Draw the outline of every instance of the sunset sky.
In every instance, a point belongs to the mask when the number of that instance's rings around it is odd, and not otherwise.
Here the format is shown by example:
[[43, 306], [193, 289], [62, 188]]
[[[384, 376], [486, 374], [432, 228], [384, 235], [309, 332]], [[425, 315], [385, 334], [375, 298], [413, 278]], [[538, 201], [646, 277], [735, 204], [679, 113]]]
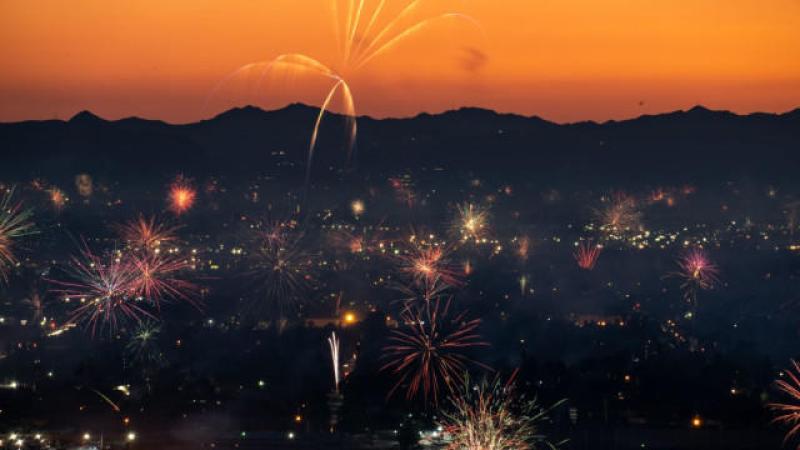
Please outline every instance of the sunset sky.
[[[460, 12], [476, 21], [450, 18], [436, 21], [345, 77], [352, 89], [358, 113], [381, 117], [441, 111], [462, 106], [476, 106], [537, 116], [560, 122], [615, 119], [691, 107], [696, 104], [742, 112], [762, 111], [781, 112], [800, 106], [800, 0], [428, 0], [399, 23], [397, 30], [423, 19], [447, 12]], [[69, 117], [86, 108], [108, 119], [134, 115], [180, 123], [207, 118], [235, 104], [252, 103], [271, 108], [291, 102], [320, 104], [331, 82], [310, 76], [272, 76], [256, 90], [236, 76], [221, 84], [226, 76], [244, 64], [268, 60], [282, 53], [303, 52], [341, 70], [331, 0], [0, 0], [0, 121]], [[389, 22], [408, 1], [389, 0], [374, 29]], [[339, 0], [339, 24], [343, 24], [347, 0]], [[366, 0], [370, 12], [380, 0]]]

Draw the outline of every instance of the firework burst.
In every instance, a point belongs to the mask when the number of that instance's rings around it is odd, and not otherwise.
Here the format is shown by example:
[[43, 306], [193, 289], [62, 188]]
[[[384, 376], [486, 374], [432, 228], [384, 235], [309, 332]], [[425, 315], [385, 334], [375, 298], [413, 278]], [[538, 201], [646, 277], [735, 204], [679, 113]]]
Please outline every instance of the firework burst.
[[158, 366], [162, 365], [166, 362], [163, 354], [158, 345], [158, 339], [162, 328], [155, 321], [142, 321], [132, 334], [125, 347], [126, 353], [136, 362], [144, 366], [148, 366], [153, 365]]
[[631, 232], [635, 232], [641, 228], [641, 213], [638, 208], [636, 200], [632, 197], [622, 194], [616, 194], [606, 207], [596, 212], [597, 217], [600, 223], [600, 229], [606, 234], [611, 237], [615, 236], [619, 237]]
[[469, 202], [458, 205], [456, 218], [454, 222], [453, 229], [463, 242], [472, 241], [478, 241], [485, 237], [488, 230], [489, 212], [487, 208]]
[[132, 255], [131, 263], [135, 270], [135, 278], [132, 283], [131, 290], [138, 297], [144, 299], [153, 304], [159, 309], [162, 301], [171, 300], [183, 300], [195, 305], [196, 294], [201, 290], [197, 285], [180, 277], [183, 273], [191, 269], [191, 264], [182, 257], [175, 255], [163, 255], [159, 253], [149, 253], [141, 255]]
[[340, 368], [340, 355], [339, 351], [340, 347], [340, 342], [334, 330], [328, 340], [331, 356], [333, 373], [334, 385], [334, 389], [337, 394], [339, 391], [339, 387], [341, 379]]
[[8, 271], [18, 263], [17, 257], [14, 252], [16, 240], [36, 233], [32, 220], [32, 210], [22, 208], [22, 204], [13, 202], [14, 189], [12, 188], [4, 193], [0, 199], [0, 281], [7, 281]]
[[99, 326], [115, 330], [120, 323], [126, 320], [132, 320], [139, 323], [145, 318], [155, 318], [142, 305], [136, 294], [139, 272], [135, 265], [121, 259], [117, 253], [104, 256], [95, 255], [85, 246], [78, 257], [73, 257], [68, 269], [71, 281], [55, 281], [59, 287], [57, 291], [68, 302], [78, 301], [80, 305], [71, 314], [69, 322], [75, 323], [82, 322], [95, 334]]
[[[254, 255], [253, 264], [254, 269], [249, 272], [257, 281], [264, 292], [266, 297], [266, 306], [272, 309], [280, 318], [284, 318], [284, 314], [293, 310], [302, 303], [305, 294], [314, 278], [315, 268], [315, 256], [304, 249], [303, 242], [303, 233], [296, 232], [280, 224], [257, 233], [257, 251]], [[259, 302], [256, 306], [265, 306]]]
[[123, 224], [119, 224], [116, 228], [121, 238], [129, 244], [137, 248], [148, 250], [154, 250], [161, 246], [161, 244], [167, 244], [177, 242], [176, 231], [181, 227], [175, 226], [171, 226], [159, 221], [156, 216], [145, 217], [144, 215], [140, 215], [137, 219]]
[[573, 255], [574, 258], [580, 268], [589, 271], [593, 270], [602, 251], [602, 246], [594, 245], [589, 242], [583, 241], [578, 246]]
[[398, 380], [387, 395], [392, 396], [401, 386], [406, 385], [406, 398], [410, 400], [422, 394], [424, 401], [432, 400], [434, 404], [438, 403], [441, 390], [445, 388], [451, 391], [456, 384], [462, 382], [468, 364], [472, 363], [488, 369], [488, 367], [469, 358], [460, 352], [466, 349], [488, 345], [477, 332], [481, 319], [466, 320], [464, 312], [449, 318], [449, 300], [442, 309], [438, 299], [420, 306], [405, 308], [400, 317], [402, 325], [400, 329], [392, 330], [389, 344], [384, 349], [388, 361], [380, 370], [389, 370], [398, 376]]
[[188, 179], [182, 176], [178, 176], [174, 182], [170, 186], [168, 197], [168, 205], [170, 210], [176, 215], [182, 215], [191, 209], [195, 202], [197, 192]]
[[[787, 379], [777, 380], [775, 384], [778, 390], [790, 399], [794, 403], [771, 403], [767, 405], [776, 415], [772, 422], [788, 427], [784, 441], [785, 443], [800, 434], [800, 365], [797, 361], [792, 361], [792, 368], [783, 372]], [[798, 449], [800, 449], [800, 444], [798, 444]]]
[[471, 385], [466, 376], [462, 390], [451, 397], [451, 411], [444, 413], [440, 426], [453, 437], [447, 449], [451, 450], [520, 450], [547, 447], [553, 449], [562, 443], [552, 443], [540, 431], [542, 424], [547, 421], [549, 412], [563, 403], [559, 402], [549, 408], [542, 408], [535, 399], [529, 400], [516, 392], [513, 377], [504, 384], [498, 376], [492, 383], [485, 380], [475, 386]]
[[235, 78], [256, 76], [260, 82], [270, 72], [279, 70], [292, 73], [301, 73], [319, 77], [330, 82], [330, 87], [323, 99], [314, 123], [308, 149], [306, 184], [308, 183], [321, 123], [335, 98], [340, 97], [348, 131], [347, 145], [349, 157], [354, 144], [357, 132], [355, 100], [348, 79], [374, 59], [386, 53], [410, 37], [424, 30], [439, 21], [449, 19], [465, 20], [475, 25], [474, 20], [464, 15], [455, 13], [442, 14], [413, 21], [408, 25], [422, 0], [408, 0], [397, 14], [392, 15], [386, 0], [371, 3], [364, 0], [330, 0], [335, 26], [335, 37], [341, 58], [339, 64], [327, 64], [312, 56], [296, 53], [282, 54], [271, 60], [243, 65], [219, 83], [213, 94], [224, 84]]
[[686, 301], [696, 306], [697, 295], [698, 291], [714, 289], [719, 283], [719, 269], [709, 258], [703, 250], [698, 248], [694, 248], [686, 252], [677, 262], [680, 270], [675, 274], [683, 280], [682, 287]]
[[424, 287], [433, 286], [440, 282], [450, 286], [458, 286], [462, 284], [461, 273], [458, 267], [451, 263], [448, 257], [450, 251], [442, 246], [416, 244], [411, 246], [407, 252], [397, 256], [399, 263], [399, 271], [409, 276], [414, 284]]

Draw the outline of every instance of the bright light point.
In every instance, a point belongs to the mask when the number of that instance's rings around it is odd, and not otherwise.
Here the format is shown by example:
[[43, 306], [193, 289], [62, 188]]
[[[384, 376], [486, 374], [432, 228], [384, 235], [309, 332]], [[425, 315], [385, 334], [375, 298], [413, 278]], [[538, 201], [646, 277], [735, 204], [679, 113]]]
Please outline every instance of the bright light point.
[[137, 436], [136, 435], [134, 432], [129, 432], [126, 437], [127, 442], [131, 442], [135, 440]]
[[357, 319], [356, 318], [355, 314], [351, 312], [345, 313], [345, 314], [343, 318], [345, 324], [351, 324], [355, 323]]
[[87, 441], [91, 439], [91, 435], [88, 433], [84, 433], [82, 437], [83, 439], [83, 440]]
[[362, 215], [364, 213], [365, 209], [365, 205], [363, 201], [358, 199], [351, 202], [351, 210], [353, 214], [353, 215], [358, 216]]

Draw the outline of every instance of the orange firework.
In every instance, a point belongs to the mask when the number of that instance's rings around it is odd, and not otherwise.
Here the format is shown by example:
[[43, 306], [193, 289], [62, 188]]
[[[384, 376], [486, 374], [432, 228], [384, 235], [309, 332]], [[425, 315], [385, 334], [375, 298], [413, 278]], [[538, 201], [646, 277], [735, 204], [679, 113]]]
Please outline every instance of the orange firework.
[[167, 225], [157, 220], [156, 216], [151, 216], [147, 218], [140, 214], [137, 219], [124, 224], [117, 225], [116, 228], [121, 238], [133, 246], [148, 250], [154, 249], [165, 243], [172, 243], [177, 241], [177, 237], [175, 233], [180, 227]]
[[600, 229], [610, 235], [621, 235], [630, 232], [637, 231], [641, 226], [641, 214], [639, 210], [635, 199], [622, 193], [618, 193], [604, 209], [597, 211], [597, 215], [600, 222]]
[[464, 312], [453, 317], [448, 316], [450, 301], [445, 302], [444, 309], [440, 308], [440, 299], [414, 308], [405, 308], [400, 317], [403, 327], [391, 331], [390, 344], [384, 347], [385, 357], [390, 360], [380, 369], [390, 371], [398, 376], [398, 380], [388, 394], [390, 396], [402, 386], [406, 385], [406, 398], [410, 400], [421, 393], [425, 401], [431, 400], [437, 405], [442, 387], [452, 392], [455, 385], [462, 382], [468, 364], [472, 363], [488, 369], [488, 367], [469, 358], [460, 352], [465, 349], [490, 345], [483, 341], [476, 330], [481, 323], [480, 319], [466, 320]]
[[[792, 438], [800, 434], [800, 364], [793, 360], [792, 363], [793, 368], [783, 372], [787, 379], [777, 380], [775, 384], [779, 391], [789, 397], [795, 403], [771, 403], [767, 406], [777, 414], [773, 421], [789, 428], [785, 436], [784, 443], [788, 442]], [[800, 445], [796, 448], [800, 449]]]
[[49, 198], [54, 208], [59, 211], [64, 207], [68, 199], [63, 191], [55, 187], [51, 187], [53, 188], [48, 189]]
[[434, 285], [439, 281], [450, 286], [459, 286], [464, 282], [460, 277], [460, 271], [455, 265], [451, 264], [447, 256], [449, 251], [441, 246], [425, 245], [418, 244], [412, 246], [406, 253], [399, 256], [400, 266], [400, 271], [411, 276], [414, 283], [420, 286], [430, 286]]
[[134, 255], [132, 262], [136, 276], [132, 283], [131, 290], [136, 296], [147, 300], [160, 308], [160, 302], [170, 299], [183, 300], [195, 305], [195, 295], [200, 289], [194, 284], [181, 278], [181, 274], [189, 270], [192, 264], [178, 256], [167, 256], [159, 254]]
[[592, 245], [591, 243], [584, 241], [579, 244], [573, 255], [579, 267], [585, 270], [593, 270], [602, 250], [602, 247], [598, 245]]
[[269, 72], [280, 69], [288, 72], [309, 74], [330, 81], [331, 86], [323, 99], [312, 130], [308, 151], [306, 179], [308, 183], [321, 122], [337, 95], [341, 97], [343, 110], [349, 132], [347, 146], [349, 155], [355, 141], [357, 131], [355, 102], [348, 79], [350, 75], [358, 71], [375, 58], [384, 54], [405, 40], [441, 20], [448, 19], [466, 20], [474, 24], [474, 20], [462, 14], [449, 13], [421, 19], [404, 26], [408, 19], [412, 19], [422, 0], [407, 0], [398, 13], [383, 20], [390, 8], [386, 7], [387, 0], [381, 0], [370, 5], [366, 0], [330, 0], [334, 18], [336, 42], [342, 58], [338, 64], [327, 64], [306, 54], [292, 53], [282, 54], [271, 60], [244, 65], [225, 78], [218, 86], [212, 95], [224, 84], [235, 78], [256, 76], [260, 82]]
[[484, 238], [488, 230], [489, 210], [483, 207], [469, 202], [457, 206], [457, 216], [453, 226], [455, 232], [461, 237], [462, 241], [478, 241]]
[[185, 177], [180, 176], [171, 184], [168, 198], [169, 202], [169, 209], [178, 216], [190, 210], [194, 204], [196, 197], [196, 191]]

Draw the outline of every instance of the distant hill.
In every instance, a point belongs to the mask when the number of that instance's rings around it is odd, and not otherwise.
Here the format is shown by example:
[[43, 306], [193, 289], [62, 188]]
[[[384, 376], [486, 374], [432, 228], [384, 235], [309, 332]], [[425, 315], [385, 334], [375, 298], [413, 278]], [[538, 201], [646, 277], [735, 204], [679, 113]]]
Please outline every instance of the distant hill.
[[[340, 115], [326, 116], [314, 164], [315, 176], [324, 176], [329, 166], [348, 166], [357, 174], [383, 174], [407, 170], [435, 169], [485, 176], [573, 183], [614, 183], [703, 182], [745, 178], [776, 182], [793, 182], [800, 167], [800, 109], [782, 114], [739, 115], [725, 111], [714, 111], [698, 106], [691, 109], [621, 121], [556, 124], [542, 119], [469, 108], [402, 119], [359, 118], [357, 147], [349, 165], [343, 146], [345, 131]], [[109, 121], [84, 111], [67, 121], [53, 120], [0, 123], [0, 179], [23, 180], [32, 176], [71, 177], [82, 171], [121, 179], [168, 178], [181, 171], [193, 176], [302, 172], [316, 108], [297, 104], [269, 112], [252, 106], [232, 109], [208, 120], [180, 125], [135, 118]]]

